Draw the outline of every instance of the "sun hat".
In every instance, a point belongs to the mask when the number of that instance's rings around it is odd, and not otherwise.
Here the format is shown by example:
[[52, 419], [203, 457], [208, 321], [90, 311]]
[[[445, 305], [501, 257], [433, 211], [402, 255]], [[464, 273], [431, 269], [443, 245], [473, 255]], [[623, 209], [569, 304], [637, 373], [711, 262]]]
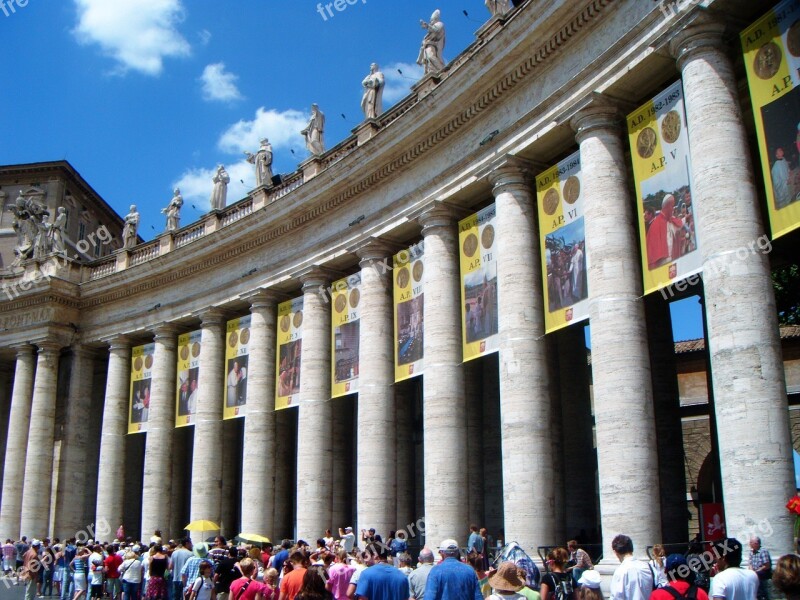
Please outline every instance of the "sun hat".
[[499, 567], [497, 571], [489, 578], [488, 583], [494, 590], [501, 591], [517, 592], [525, 586], [525, 582], [519, 578], [516, 564], [511, 561], [504, 561]]
[[581, 576], [578, 581], [578, 585], [583, 586], [588, 588], [599, 589], [601, 585], [602, 580], [601, 576], [597, 571], [593, 570], [585, 570]]

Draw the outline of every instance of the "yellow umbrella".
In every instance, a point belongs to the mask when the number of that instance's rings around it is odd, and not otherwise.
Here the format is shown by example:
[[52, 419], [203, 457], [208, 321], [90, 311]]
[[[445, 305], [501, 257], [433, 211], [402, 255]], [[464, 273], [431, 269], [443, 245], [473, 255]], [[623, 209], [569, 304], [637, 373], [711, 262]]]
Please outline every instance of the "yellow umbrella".
[[268, 537], [257, 534], [245, 533], [241, 533], [237, 536], [242, 540], [249, 541], [259, 543], [271, 543], [271, 541]]
[[184, 529], [190, 531], [198, 531], [202, 532], [209, 531], [215, 531], [220, 530], [220, 526], [213, 522], [209, 520], [198, 520], [189, 523]]

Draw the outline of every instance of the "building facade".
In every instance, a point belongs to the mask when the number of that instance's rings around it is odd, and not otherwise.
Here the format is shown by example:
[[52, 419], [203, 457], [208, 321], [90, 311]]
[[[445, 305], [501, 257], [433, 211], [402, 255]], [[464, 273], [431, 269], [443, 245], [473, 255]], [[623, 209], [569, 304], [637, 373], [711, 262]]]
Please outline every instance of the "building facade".
[[[739, 533], [769, 523], [764, 544], [775, 556], [793, 550], [792, 523], [785, 504], [795, 491], [786, 372], [769, 269], [796, 256], [796, 232], [776, 241], [772, 252], [743, 252], [766, 233], [746, 84], [735, 35], [764, 10], [735, 0], [654, 4], [637, 0], [529, 1], [482, 26], [471, 46], [438, 73], [425, 76], [405, 99], [327, 152], [306, 161], [276, 187], [258, 187], [244, 200], [154, 240], [83, 265], [68, 262], [0, 306], [0, 400], [5, 408], [0, 536], [70, 536], [92, 524], [147, 537], [157, 528], [175, 537], [190, 520], [210, 519], [231, 536], [241, 531], [308, 540], [341, 526], [419, 532], [433, 543], [449, 536], [464, 541], [471, 521], [487, 525], [493, 535], [534, 550], [578, 535], [601, 544], [607, 560], [613, 535], [626, 532], [640, 552], [653, 543], [689, 540], [689, 500], [678, 372], [668, 301], [695, 292], [703, 298], [708, 343], [701, 371], [708, 374], [709, 449], [719, 487], [711, 500], [723, 501], [728, 533]], [[676, 296], [644, 292], [625, 114], [681, 79], [692, 152], [691, 185], [704, 268], [703, 282]], [[534, 176], [579, 150], [584, 204], [591, 362], [586, 361], [585, 323], [547, 333]], [[498, 351], [464, 362], [458, 220], [493, 205]], [[391, 257], [421, 241], [425, 255], [424, 375], [395, 383]], [[360, 274], [358, 392], [332, 398], [332, 282]], [[292, 407], [276, 411], [276, 380], [284, 371], [278, 356], [279, 304], [302, 297], [302, 374]], [[223, 419], [236, 386], [228, 368], [231, 320], [249, 318], [246, 417]], [[176, 428], [176, 396], [187, 383], [176, 368], [185, 347], [180, 336], [196, 331], [201, 348], [190, 426]], [[136, 394], [147, 414], [146, 433], [128, 433]], [[134, 385], [137, 356], [149, 373], [147, 389]], [[33, 282], [40, 265], [29, 260], [19, 278]]]

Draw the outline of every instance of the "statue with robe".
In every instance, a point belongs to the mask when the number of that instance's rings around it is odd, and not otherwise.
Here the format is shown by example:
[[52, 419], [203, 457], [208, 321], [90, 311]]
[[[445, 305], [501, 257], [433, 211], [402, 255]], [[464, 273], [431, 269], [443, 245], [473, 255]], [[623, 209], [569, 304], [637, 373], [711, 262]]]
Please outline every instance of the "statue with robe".
[[183, 205], [183, 199], [179, 188], [175, 188], [173, 197], [168, 206], [160, 211], [166, 215], [166, 230], [170, 232], [178, 229], [180, 225], [180, 211]]
[[446, 39], [445, 26], [441, 19], [441, 12], [437, 8], [432, 15], [429, 23], [422, 20], [420, 22], [422, 28], [428, 30], [423, 39], [417, 61], [417, 64], [423, 66], [425, 75], [432, 73], [437, 73], [444, 69], [445, 61], [443, 57], [443, 53]]
[[370, 74], [361, 82], [364, 89], [361, 105], [363, 111], [366, 119], [373, 119], [379, 116], [383, 111], [382, 98], [385, 81], [383, 73], [380, 71], [377, 63], [372, 63], [370, 70]]
[[245, 151], [248, 163], [255, 165], [256, 179], [256, 186], [271, 186], [273, 177], [272, 168], [273, 155], [271, 143], [265, 138], [260, 141], [260, 148], [256, 154]]
[[230, 177], [222, 164], [219, 164], [216, 173], [213, 178], [213, 188], [210, 202], [212, 210], [221, 210], [226, 207], [227, 197], [227, 187], [230, 182]]
[[136, 205], [131, 205], [129, 212], [124, 219], [124, 225], [122, 234], [123, 240], [123, 248], [128, 249], [133, 247], [137, 244], [138, 228], [140, 220], [140, 216], [136, 209]]
[[312, 104], [312, 113], [309, 121], [305, 129], [300, 132], [305, 137], [307, 150], [313, 155], [319, 155], [323, 154], [325, 150], [324, 145], [324, 134], [325, 116], [319, 109], [318, 104]]

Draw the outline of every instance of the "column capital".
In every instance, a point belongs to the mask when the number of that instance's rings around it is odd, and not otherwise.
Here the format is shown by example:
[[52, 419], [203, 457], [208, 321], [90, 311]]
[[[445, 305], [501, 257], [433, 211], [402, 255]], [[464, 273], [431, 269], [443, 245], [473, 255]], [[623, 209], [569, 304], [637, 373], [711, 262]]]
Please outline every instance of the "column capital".
[[167, 322], [163, 322], [156, 325], [152, 330], [154, 334], [154, 342], [173, 347], [177, 347], [177, 335], [178, 329], [174, 324]]
[[603, 132], [618, 135], [622, 132], [622, 109], [633, 109], [633, 105], [597, 92], [593, 92], [584, 98], [565, 115], [576, 135], [576, 140], [579, 144], [586, 138], [599, 132]]
[[89, 347], [79, 343], [75, 343], [77, 344], [72, 344], [69, 348], [71, 353], [76, 357], [92, 359], [97, 357], [97, 352], [95, 348]]
[[468, 215], [470, 212], [463, 208], [438, 200], [434, 200], [413, 211], [408, 217], [411, 220], [416, 220], [422, 227], [423, 238], [439, 229], [451, 227], [455, 221]]
[[48, 339], [36, 342], [38, 349], [38, 353], [42, 355], [49, 355], [51, 356], [59, 353], [64, 346], [62, 342], [55, 340]]
[[17, 359], [21, 358], [33, 356], [35, 349], [32, 344], [21, 344], [13, 347], [14, 351], [15, 349]]
[[375, 237], [370, 237], [350, 247], [348, 251], [357, 255], [360, 260], [359, 265], [362, 269], [376, 261], [381, 261], [386, 258], [390, 257], [402, 248], [399, 244]]
[[224, 326], [226, 322], [226, 313], [222, 309], [215, 307], [212, 307], [199, 311], [194, 315], [201, 320], [201, 327], [204, 328], [218, 326]]
[[109, 345], [109, 352], [114, 352], [120, 350], [124, 350], [129, 351], [131, 347], [131, 340], [126, 336], [121, 334], [101, 340]]
[[320, 288], [325, 288], [333, 280], [340, 277], [342, 274], [330, 269], [316, 265], [312, 265], [292, 274], [292, 277], [301, 280], [303, 295], [312, 292], [319, 292]]
[[283, 299], [283, 295], [274, 290], [262, 288], [246, 294], [242, 295], [241, 298], [249, 303], [251, 307], [251, 312], [254, 312], [258, 310], [269, 310], [273, 309], [279, 301]]
[[696, 9], [679, 26], [680, 28], [669, 41], [669, 49], [672, 56], [676, 59], [678, 67], [682, 71], [686, 63], [700, 54], [708, 51], [723, 52], [728, 48], [723, 36], [726, 28], [724, 24], [709, 16], [704, 10]]
[[512, 155], [504, 155], [492, 163], [487, 171], [479, 176], [485, 177], [492, 186], [492, 192], [495, 198], [500, 194], [504, 192], [522, 191], [532, 195], [533, 174], [538, 171], [543, 171], [548, 166], [522, 159]]

